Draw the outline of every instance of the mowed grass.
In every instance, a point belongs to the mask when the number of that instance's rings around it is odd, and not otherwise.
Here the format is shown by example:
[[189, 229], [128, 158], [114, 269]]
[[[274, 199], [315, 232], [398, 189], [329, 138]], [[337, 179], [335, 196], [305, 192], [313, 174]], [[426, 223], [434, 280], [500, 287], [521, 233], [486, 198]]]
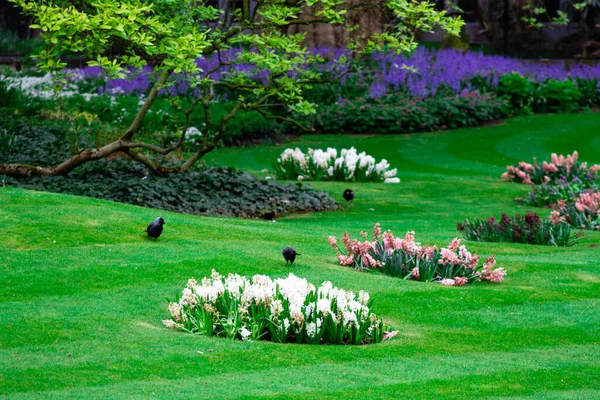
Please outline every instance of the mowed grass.
[[[393, 136], [303, 136], [283, 147], [220, 149], [207, 156], [208, 162], [234, 166], [260, 175], [286, 146], [315, 147], [355, 147], [378, 158], [385, 157], [399, 170], [400, 185], [327, 183], [319, 181], [312, 186], [328, 191], [341, 202], [341, 192], [349, 186], [357, 192], [354, 204], [345, 211], [286, 216], [276, 222], [191, 216], [78, 197], [0, 187], [0, 396], [13, 399], [48, 398], [239, 398], [592, 399], [600, 397], [600, 233], [589, 231], [577, 246], [571, 248], [467, 242], [469, 248], [484, 256], [494, 254], [509, 274], [503, 284], [475, 284], [461, 289], [401, 280], [339, 267], [326, 236], [371, 229], [376, 221], [400, 235], [412, 229], [420, 242], [443, 245], [456, 235], [455, 224], [467, 217], [481, 217], [534, 210], [546, 215], [550, 211], [530, 208], [511, 201], [529, 190], [527, 186], [503, 183], [498, 179], [506, 164], [522, 160], [547, 159], [550, 153], [578, 150], [583, 160], [600, 163], [600, 114], [536, 116], [510, 120], [503, 125], [439, 133]], [[401, 333], [394, 340], [371, 346], [317, 346], [234, 341], [186, 334], [164, 328], [160, 321], [168, 317], [167, 304], [191, 277], [201, 278], [214, 268], [222, 273], [265, 274], [279, 278], [289, 272], [280, 253], [289, 244], [302, 253], [291, 271], [317, 284], [327, 279], [346, 289], [369, 291], [375, 300], [375, 312]], [[165, 234], [156, 242], [145, 239], [143, 229], [159, 215], [166, 219]]]

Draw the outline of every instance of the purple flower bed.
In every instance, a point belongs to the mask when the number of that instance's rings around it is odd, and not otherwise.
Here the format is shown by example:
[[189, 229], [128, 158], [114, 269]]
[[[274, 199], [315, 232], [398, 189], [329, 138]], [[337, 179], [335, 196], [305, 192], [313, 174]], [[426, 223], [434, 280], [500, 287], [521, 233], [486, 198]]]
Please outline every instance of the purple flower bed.
[[442, 88], [449, 89], [456, 93], [468, 92], [474, 89], [471, 82], [476, 78], [485, 82], [492, 87], [497, 85], [499, 76], [516, 72], [537, 82], [543, 82], [550, 79], [560, 80], [581, 78], [587, 80], [600, 78], [600, 63], [593, 66], [582, 64], [575, 64], [568, 66], [564, 63], [544, 63], [522, 60], [500, 56], [486, 55], [476, 52], [465, 52], [453, 50], [441, 50], [431, 51], [420, 47], [410, 58], [393, 54], [381, 53], [373, 55], [373, 69], [369, 71], [371, 75], [370, 96], [377, 98], [404, 89], [410, 96], [425, 97], [436, 94]]
[[[484, 55], [476, 52], [466, 52], [451, 50], [428, 50], [420, 47], [415, 53], [408, 57], [385, 53], [375, 53], [359, 73], [344, 74], [343, 83], [355, 76], [371, 98], [377, 98], [400, 91], [416, 97], [426, 97], [438, 94], [442, 90], [456, 94], [470, 92], [483, 86], [493, 87], [497, 85], [498, 77], [509, 73], [516, 72], [537, 82], [543, 82], [550, 79], [559, 80], [571, 79], [598, 80], [600, 76], [600, 64], [593, 66], [583, 64], [547, 63], [527, 61], [501, 56]], [[99, 92], [134, 94], [145, 93], [152, 81], [152, 75], [150, 69], [146, 69], [128, 79], [107, 80], [104, 87], [99, 88]], [[268, 75], [247, 64], [234, 64], [210, 75], [215, 80], [238, 73], [250, 73], [256, 81], [265, 81]], [[342, 55], [347, 55], [346, 50], [319, 48], [313, 52], [334, 59], [318, 66], [324, 70], [336, 69], [345, 72], [348, 67], [335, 61]], [[171, 94], [175, 93], [182, 94], [191, 93], [189, 83], [184, 77], [180, 77], [175, 85], [166, 90]], [[100, 78], [101, 70], [90, 67], [74, 71], [79, 78]], [[219, 61], [214, 57], [198, 60], [198, 66], [205, 71], [211, 71]], [[237, 49], [231, 49], [222, 57], [234, 61]]]

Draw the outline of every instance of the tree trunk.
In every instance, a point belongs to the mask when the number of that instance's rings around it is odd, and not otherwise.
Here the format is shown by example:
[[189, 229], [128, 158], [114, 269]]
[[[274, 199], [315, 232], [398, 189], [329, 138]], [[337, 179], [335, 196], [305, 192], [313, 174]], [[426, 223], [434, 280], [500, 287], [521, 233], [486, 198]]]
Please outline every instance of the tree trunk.
[[494, 43], [496, 38], [495, 29], [493, 25], [488, 20], [485, 12], [479, 1], [480, 0], [468, 0], [470, 1], [473, 12], [474, 15], [482, 27], [483, 28], [483, 32], [491, 43]]

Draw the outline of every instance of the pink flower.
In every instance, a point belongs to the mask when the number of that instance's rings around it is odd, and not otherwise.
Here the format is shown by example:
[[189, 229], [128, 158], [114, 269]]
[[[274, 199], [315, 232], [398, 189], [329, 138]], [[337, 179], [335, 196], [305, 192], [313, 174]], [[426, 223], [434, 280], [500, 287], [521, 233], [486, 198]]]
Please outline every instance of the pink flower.
[[550, 177], [546, 175], [545, 177], [544, 175], [544, 184], [546, 184], [546, 185], [550, 183], [551, 179]]
[[499, 283], [503, 281], [506, 274], [506, 271], [502, 268], [498, 268], [490, 272], [488, 279], [488, 281], [492, 283]]
[[372, 243], [367, 241], [360, 243], [359, 244], [359, 250], [361, 255], [368, 254], [372, 249]]
[[518, 163], [518, 166], [523, 170], [528, 173], [533, 171], [534, 169], [533, 165], [530, 164], [522, 161]]
[[585, 207], [581, 202], [577, 201], [576, 203], [575, 201], [575, 207], [578, 211], [583, 212], [585, 211]]
[[337, 248], [337, 241], [335, 237], [336, 236], [329, 236], [328, 238], [330, 246], [333, 248]]
[[440, 283], [445, 286], [453, 286], [455, 285], [455, 281], [452, 279], [444, 278], [446, 279], [442, 279]]
[[554, 163], [550, 164], [545, 161], [542, 163], [542, 167], [545, 173], [555, 173], [559, 170], [558, 169]]
[[420, 276], [419, 272], [419, 268], [417, 267], [416, 267], [411, 270], [411, 272], [412, 276], [416, 279], [418, 280]]
[[420, 259], [422, 259], [429, 260], [432, 256], [437, 250], [437, 246], [424, 246], [419, 249], [418, 248], [417, 254]]
[[488, 257], [484, 262], [484, 269], [487, 268], [491, 269], [492, 268], [496, 265], [496, 261], [495, 256], [491, 255], [493, 256]]
[[375, 268], [381, 265], [381, 263], [375, 260], [372, 256], [368, 254], [364, 254], [362, 257], [363, 262], [367, 268]]
[[439, 261], [439, 264], [458, 264], [460, 260], [459, 261], [458, 257], [455, 252], [452, 251], [446, 248], [442, 248], [440, 251], [441, 257]]
[[376, 223], [373, 229], [373, 240], [376, 241], [381, 237], [381, 233], [380, 222]]
[[502, 268], [498, 268], [492, 271], [492, 268], [496, 265], [496, 261], [494, 256], [490, 256], [485, 260], [484, 264], [483, 269], [479, 277], [479, 281], [486, 281], [494, 283], [498, 283], [503, 281], [506, 274], [506, 271]]
[[589, 168], [589, 172], [592, 174], [597, 174], [598, 171], [600, 171], [600, 165], [596, 164], [597, 165], [594, 165]]
[[382, 238], [384, 244], [384, 248], [387, 250], [393, 250], [394, 248], [394, 237], [393, 233], [389, 230], [387, 232], [383, 233]]
[[347, 252], [351, 253], [350, 252], [350, 238], [348, 233], [344, 233], [342, 237], [343, 243], [344, 243], [347, 250]]
[[468, 283], [468, 279], [465, 277], [460, 277], [458, 276], [454, 278], [455, 287], [456, 286], [463, 286], [467, 284]]
[[552, 211], [549, 218], [552, 223], [555, 224], [559, 224], [564, 222], [564, 217], [561, 216], [559, 211], [555, 210], [553, 211]]
[[458, 238], [454, 238], [448, 246], [448, 249], [454, 252], [459, 248], [461, 241], [462, 240]]
[[556, 153], [552, 153], [551, 155], [551, 159], [553, 164], [558, 164], [558, 158]]
[[337, 256], [340, 265], [347, 266], [352, 266], [354, 263], [354, 257], [351, 255], [346, 256], [339, 254]]

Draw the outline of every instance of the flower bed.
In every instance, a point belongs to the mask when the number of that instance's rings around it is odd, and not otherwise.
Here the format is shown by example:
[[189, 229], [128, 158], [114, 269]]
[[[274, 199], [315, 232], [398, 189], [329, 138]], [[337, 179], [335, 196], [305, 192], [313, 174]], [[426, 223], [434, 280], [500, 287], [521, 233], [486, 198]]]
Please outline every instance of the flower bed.
[[462, 223], [457, 224], [457, 230], [463, 233], [466, 239], [475, 241], [488, 242], [502, 242], [536, 244], [541, 245], [568, 246], [574, 244], [578, 235], [571, 235], [571, 226], [564, 221], [555, 219], [541, 219], [538, 214], [529, 212], [524, 216], [516, 215], [512, 218], [503, 213], [498, 223], [493, 216], [486, 220], [476, 219], [472, 221], [466, 220]]
[[599, 186], [599, 177], [600, 165], [596, 164], [588, 167], [588, 162], [580, 162], [578, 152], [574, 152], [565, 156], [552, 153], [550, 162], [544, 161], [539, 165], [535, 159], [532, 165], [522, 161], [515, 165], [507, 166], [507, 171], [502, 174], [502, 180], [510, 182], [516, 182], [533, 185], [533, 191], [525, 196], [525, 201], [530, 204], [541, 207], [556, 204], [559, 200], [570, 202], [586, 190], [597, 190]]
[[438, 282], [447, 286], [460, 286], [477, 281], [502, 282], [506, 273], [503, 268], [494, 268], [496, 261], [493, 255], [488, 257], [483, 264], [479, 265], [480, 256], [470, 253], [465, 246], [460, 244], [461, 240], [456, 238], [445, 248], [439, 249], [435, 246], [423, 246], [414, 240], [414, 232], [408, 232], [403, 239], [394, 237], [393, 233], [389, 230], [382, 234], [378, 222], [373, 229], [372, 241], [367, 240], [367, 232], [362, 232], [363, 241], [351, 240], [347, 232], [343, 236], [344, 249], [340, 248], [334, 235], [329, 237], [329, 242], [332, 247], [337, 250], [337, 255], [340, 265], [353, 267], [358, 270], [378, 270], [385, 274], [408, 279], [431, 282]]
[[342, 149], [339, 157], [336, 149], [328, 147], [326, 151], [319, 149], [309, 149], [305, 155], [299, 148], [294, 149], [288, 148], [279, 157], [274, 165], [275, 172], [278, 179], [295, 180], [319, 180], [373, 182], [399, 183], [400, 179], [396, 177], [397, 169], [390, 169], [390, 164], [384, 159], [377, 163], [374, 157], [368, 155], [364, 152], [358, 153], [355, 147], [348, 149]]
[[251, 279], [235, 274], [229, 274], [226, 278], [213, 270], [211, 276], [203, 278], [200, 283], [193, 279], [189, 280], [179, 299], [168, 304], [172, 318], [163, 321], [165, 326], [189, 332], [245, 340], [266, 340], [284, 343], [289, 342], [316, 344], [362, 344], [377, 343], [395, 334], [387, 332], [385, 324], [371, 310], [372, 300], [367, 292], [361, 291], [357, 294], [334, 287], [331, 282], [325, 282], [317, 288], [306, 280], [290, 274], [287, 278], [274, 280], [264, 275], [255, 275]]
[[522, 161], [515, 165], [507, 166], [507, 171], [502, 174], [502, 180], [510, 182], [517, 182], [527, 184], [557, 184], [564, 181], [571, 182], [579, 182], [584, 186], [589, 187], [597, 181], [599, 176], [600, 165], [596, 164], [589, 167], [587, 162], [580, 162], [578, 159], [578, 152], [574, 150], [573, 154], [565, 156], [554, 153], [551, 156], [551, 162], [543, 161], [540, 166], [535, 159], [533, 165]]
[[577, 228], [592, 230], [600, 230], [600, 191], [584, 191], [571, 201], [567, 202], [560, 200], [554, 206], [550, 218], [553, 222], [566, 222]]

